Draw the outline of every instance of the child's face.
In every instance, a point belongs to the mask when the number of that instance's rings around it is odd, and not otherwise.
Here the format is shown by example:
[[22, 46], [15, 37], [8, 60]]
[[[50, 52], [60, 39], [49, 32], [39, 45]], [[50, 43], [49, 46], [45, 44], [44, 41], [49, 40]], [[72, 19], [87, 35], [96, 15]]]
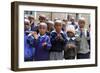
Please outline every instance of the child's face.
[[45, 18], [41, 18], [40, 16], [39, 21], [41, 22], [45, 22]]
[[48, 23], [48, 28], [53, 28], [53, 24]]
[[34, 23], [34, 19], [32, 18], [30, 19], [31, 23], [33, 21]]
[[24, 30], [28, 30], [30, 27], [31, 26], [27, 23], [25, 23], [24, 28]]
[[39, 26], [39, 32], [42, 36], [43, 35], [46, 33], [47, 29], [47, 27], [45, 26]]
[[56, 31], [59, 32], [60, 32], [62, 28], [62, 24], [60, 23], [56, 23], [55, 26]]
[[69, 21], [74, 22], [75, 22], [75, 19], [72, 19]]
[[73, 37], [74, 35], [74, 33], [72, 32], [67, 32], [68, 37]]
[[64, 23], [67, 24], [68, 20], [63, 20]]
[[84, 28], [85, 24], [85, 22], [83, 21], [79, 21], [78, 23], [80, 28]]

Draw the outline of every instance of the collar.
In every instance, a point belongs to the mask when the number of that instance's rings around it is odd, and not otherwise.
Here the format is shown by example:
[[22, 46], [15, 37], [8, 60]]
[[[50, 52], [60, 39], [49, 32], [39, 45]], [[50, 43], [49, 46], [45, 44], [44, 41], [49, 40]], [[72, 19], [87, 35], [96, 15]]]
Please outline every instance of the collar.
[[[88, 30], [86, 28], [82, 28], [82, 31]], [[79, 29], [80, 31], [80, 28]]]
[[[62, 30], [59, 32], [63, 34], [64, 33]], [[51, 31], [57, 33], [56, 30]]]
[[38, 36], [41, 37], [45, 37], [47, 35], [45, 34], [41, 36], [39, 32]]
[[75, 37], [69, 38], [71, 37], [67, 37], [67, 40], [71, 40], [69, 39], [75, 40], [76, 38]]

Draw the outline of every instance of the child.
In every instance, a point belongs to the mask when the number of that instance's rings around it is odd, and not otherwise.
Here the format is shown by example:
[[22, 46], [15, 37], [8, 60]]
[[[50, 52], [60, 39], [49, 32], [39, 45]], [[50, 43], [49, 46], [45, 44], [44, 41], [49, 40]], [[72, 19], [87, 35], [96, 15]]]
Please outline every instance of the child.
[[76, 38], [75, 35], [75, 29], [73, 25], [68, 25], [66, 29], [67, 35], [67, 41], [64, 51], [64, 58], [67, 59], [75, 59], [76, 54], [77, 52], [77, 43], [78, 43]]
[[51, 41], [52, 46], [50, 52], [50, 60], [62, 60], [63, 58], [63, 52], [66, 41], [66, 35], [62, 30], [62, 21], [60, 20], [56, 20], [54, 25], [55, 29], [52, 31], [50, 35]]
[[35, 61], [38, 61], [49, 60], [49, 51], [51, 47], [50, 39], [49, 36], [46, 35], [47, 28], [47, 24], [42, 22], [42, 23], [39, 24], [39, 33], [37, 34], [38, 33], [33, 33], [34, 39], [34, 44], [36, 49], [35, 52]]
[[54, 29], [54, 22], [49, 20], [47, 23], [47, 35], [50, 36], [50, 31], [51, 33]]
[[66, 28], [68, 24], [68, 22], [67, 18], [65, 18], [63, 19], [63, 23], [62, 30], [65, 31], [66, 31]]
[[79, 27], [80, 31], [79, 29], [80, 33], [80, 46], [78, 47], [80, 47], [78, 51], [77, 58], [80, 59], [86, 59], [90, 58], [90, 54], [89, 51], [90, 53], [89, 46], [88, 41], [87, 41], [89, 37], [88, 35], [87, 37], [87, 30], [83, 27], [85, 27], [85, 19], [83, 17], [79, 19], [78, 23], [80, 28]]
[[39, 16], [39, 21], [42, 22], [46, 22], [46, 16], [42, 14], [40, 15]]
[[32, 40], [33, 40], [32, 36], [29, 36], [30, 34], [29, 35], [30, 31], [30, 25], [29, 20], [25, 20], [24, 25], [24, 61], [33, 61], [34, 60], [34, 56], [35, 50]]
[[31, 31], [37, 31], [37, 27], [34, 22], [34, 17], [32, 15], [28, 17], [29, 21], [30, 21]]
[[37, 28], [36, 32], [39, 33], [39, 24], [42, 23], [46, 23], [46, 16], [42, 14], [38, 16], [40, 17], [38, 18], [39, 22], [37, 24]]
[[71, 20], [71, 25], [73, 25], [75, 29], [76, 31], [79, 27], [75, 21], [75, 18], [73, 17], [71, 17], [70, 22]]

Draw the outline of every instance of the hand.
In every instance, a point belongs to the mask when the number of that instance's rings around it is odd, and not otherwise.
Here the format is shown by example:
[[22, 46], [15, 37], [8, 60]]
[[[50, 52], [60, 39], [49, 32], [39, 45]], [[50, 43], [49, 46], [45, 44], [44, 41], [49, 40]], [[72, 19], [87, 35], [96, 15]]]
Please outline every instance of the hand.
[[61, 36], [58, 38], [61, 40], [63, 40], [63, 37]]
[[57, 34], [56, 38], [57, 40], [62, 39], [62, 38], [61, 34]]
[[38, 35], [37, 32], [34, 32], [32, 33], [35, 39], [38, 39]]
[[48, 44], [45, 42], [41, 44], [43, 45], [42, 46], [44, 47]]
[[68, 48], [74, 48], [77, 47], [73, 44], [68, 44]]

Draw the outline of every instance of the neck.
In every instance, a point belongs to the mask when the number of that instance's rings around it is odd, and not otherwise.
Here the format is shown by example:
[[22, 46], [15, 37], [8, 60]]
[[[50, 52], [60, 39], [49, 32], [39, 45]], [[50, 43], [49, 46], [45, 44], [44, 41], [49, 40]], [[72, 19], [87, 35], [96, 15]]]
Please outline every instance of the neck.
[[82, 27], [79, 29], [83, 30], [85, 28]]
[[57, 33], [60, 33], [62, 31], [58, 31], [56, 30]]
[[41, 34], [40, 32], [40, 36], [42, 36], [46, 34]]

